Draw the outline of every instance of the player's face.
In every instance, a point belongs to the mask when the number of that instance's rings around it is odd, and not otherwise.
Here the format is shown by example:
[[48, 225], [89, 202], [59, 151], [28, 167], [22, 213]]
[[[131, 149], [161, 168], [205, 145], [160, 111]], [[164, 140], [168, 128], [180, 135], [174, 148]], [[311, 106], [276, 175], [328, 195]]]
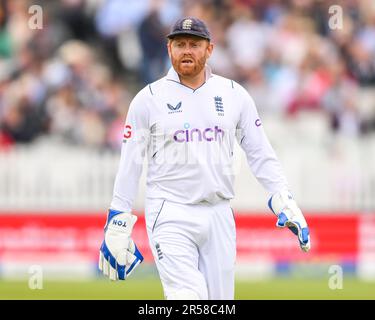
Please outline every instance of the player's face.
[[211, 54], [213, 49], [213, 45], [209, 41], [199, 37], [193, 36], [177, 36], [168, 42], [168, 50], [171, 61], [173, 66], [177, 73], [185, 77], [194, 77], [198, 75], [203, 70], [207, 60]]

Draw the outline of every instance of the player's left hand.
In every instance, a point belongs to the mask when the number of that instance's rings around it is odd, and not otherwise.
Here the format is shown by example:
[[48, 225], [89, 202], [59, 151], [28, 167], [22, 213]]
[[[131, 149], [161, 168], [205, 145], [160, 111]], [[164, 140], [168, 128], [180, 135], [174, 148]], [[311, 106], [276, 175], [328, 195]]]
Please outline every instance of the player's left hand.
[[99, 260], [99, 269], [112, 280], [125, 280], [138, 265], [143, 261], [143, 257], [131, 237], [133, 227], [137, 220], [137, 216], [129, 213], [109, 209], [106, 225], [104, 229], [105, 233], [105, 237], [100, 249]]
[[293, 198], [290, 192], [280, 192], [275, 194], [269, 199], [268, 204], [269, 207], [272, 211], [278, 218], [276, 224], [276, 226], [281, 228], [288, 227], [298, 238], [301, 249], [305, 252], [309, 251], [311, 247], [310, 239], [309, 230], [307, 223], [301, 211], [296, 202]]

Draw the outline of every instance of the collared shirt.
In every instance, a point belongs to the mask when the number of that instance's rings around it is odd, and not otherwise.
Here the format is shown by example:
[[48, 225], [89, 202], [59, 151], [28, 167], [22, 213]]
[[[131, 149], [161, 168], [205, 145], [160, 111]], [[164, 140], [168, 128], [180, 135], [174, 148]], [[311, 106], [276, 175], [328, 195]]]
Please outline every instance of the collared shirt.
[[272, 194], [288, 188], [287, 183], [279, 162], [266, 136], [253, 100], [245, 89], [234, 81], [211, 73], [210, 67], [206, 66], [206, 80], [199, 88], [193, 89], [182, 84], [177, 73], [172, 67], [166, 76], [142, 89], [134, 98], [130, 105], [126, 120], [119, 168], [116, 177], [111, 208], [118, 210], [130, 212], [136, 195], [142, 170], [144, 157], [147, 157], [148, 163], [146, 197], [163, 199], [186, 204], [193, 204], [203, 202], [216, 203], [221, 200], [234, 198], [233, 148], [236, 139], [246, 154], [249, 165], [254, 175], [267, 191]]

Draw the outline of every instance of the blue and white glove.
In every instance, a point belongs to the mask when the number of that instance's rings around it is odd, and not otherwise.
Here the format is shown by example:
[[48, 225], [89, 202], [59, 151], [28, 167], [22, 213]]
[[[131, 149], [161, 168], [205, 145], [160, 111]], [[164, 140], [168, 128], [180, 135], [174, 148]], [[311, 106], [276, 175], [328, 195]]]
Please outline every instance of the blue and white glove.
[[285, 191], [274, 194], [269, 200], [268, 205], [272, 211], [278, 218], [276, 224], [276, 226], [281, 228], [288, 227], [298, 238], [301, 249], [305, 252], [309, 251], [311, 246], [310, 241], [309, 229], [306, 221], [303, 215], [296, 202], [293, 198], [290, 192]]
[[125, 280], [136, 267], [143, 261], [143, 257], [131, 238], [131, 234], [133, 227], [137, 220], [137, 216], [127, 213], [110, 209], [108, 213], [107, 220], [104, 230], [105, 234], [103, 242], [100, 249], [99, 260], [99, 269], [112, 280]]

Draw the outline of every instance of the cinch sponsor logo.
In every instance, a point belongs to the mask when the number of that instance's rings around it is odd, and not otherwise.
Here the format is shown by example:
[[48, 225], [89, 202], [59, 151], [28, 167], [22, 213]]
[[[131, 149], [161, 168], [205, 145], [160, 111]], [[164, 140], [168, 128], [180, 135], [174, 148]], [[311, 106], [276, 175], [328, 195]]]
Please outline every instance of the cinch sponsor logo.
[[207, 128], [203, 129], [195, 128], [190, 129], [190, 124], [186, 123], [184, 125], [185, 130], [178, 130], [174, 133], [173, 137], [176, 142], [180, 142], [205, 141], [216, 141], [220, 139], [223, 139], [224, 135], [224, 131], [217, 126], [213, 128]]

